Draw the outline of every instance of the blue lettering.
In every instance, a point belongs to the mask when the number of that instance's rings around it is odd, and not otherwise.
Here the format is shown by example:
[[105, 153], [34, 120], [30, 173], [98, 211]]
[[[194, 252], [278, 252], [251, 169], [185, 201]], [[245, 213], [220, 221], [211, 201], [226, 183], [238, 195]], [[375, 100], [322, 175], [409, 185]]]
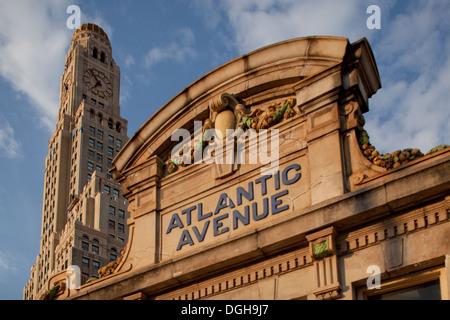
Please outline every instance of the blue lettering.
[[284, 185], [290, 185], [298, 181], [301, 177], [301, 173], [298, 173], [291, 179], [288, 178], [288, 174], [290, 170], [294, 169], [298, 172], [301, 168], [302, 167], [298, 164], [293, 164], [291, 165], [290, 165], [283, 170], [282, 177], [282, 181]]
[[265, 175], [255, 180], [255, 183], [261, 183], [262, 195], [266, 195], [267, 193], [267, 184], [266, 180], [272, 177], [272, 175]]
[[[219, 199], [214, 213], [215, 215], [219, 213], [220, 210], [229, 206], [231, 207], [229, 208], [234, 208], [235, 206], [234, 202], [230, 199], [226, 193], [222, 193], [220, 196], [220, 199]], [[229, 205], [228, 203], [229, 200]]]
[[268, 198], [264, 198], [263, 201], [263, 213], [259, 215], [258, 214], [257, 202], [252, 203], [252, 216], [254, 221], [258, 221], [263, 219], [267, 217], [269, 212]]
[[250, 207], [248, 205], [244, 207], [244, 216], [242, 216], [240, 212], [238, 210], [234, 210], [233, 213], [233, 229], [237, 229], [238, 227], [238, 221], [242, 221], [240, 222], [244, 224], [242, 225], [248, 225], [250, 222], [250, 216], [249, 212]]
[[244, 196], [247, 200], [252, 201], [254, 198], [254, 193], [253, 182], [249, 182], [248, 185], [248, 192], [244, 189], [242, 187], [238, 187], [236, 191], [237, 197], [237, 204], [238, 206], [242, 204], [242, 196]]
[[179, 227], [180, 229], [183, 228], [184, 228], [184, 226], [179, 217], [176, 213], [172, 215], [171, 220], [169, 224], [168, 230], [167, 230], [166, 234], [169, 234], [173, 228]]
[[188, 230], [184, 230], [181, 236], [179, 244], [178, 243], [177, 251], [181, 249], [184, 245], [189, 244], [190, 246], [194, 245], [194, 243], [190, 234]]
[[204, 204], [200, 203], [198, 205], [198, 221], [200, 221], [209, 217], [212, 216], [212, 212], [206, 213], [208, 214], [203, 215], [203, 205]]
[[276, 171], [274, 176], [275, 190], [279, 190], [281, 186], [280, 183], [280, 172], [278, 171]]
[[196, 209], [196, 205], [192, 206], [186, 209], [182, 210], [181, 214], [185, 214], [187, 215], [186, 219], [188, 227], [190, 224], [191, 226], [191, 212]]
[[206, 221], [203, 227], [202, 233], [200, 234], [198, 229], [195, 225], [193, 228], [194, 234], [195, 234], [198, 241], [201, 242], [204, 240], [205, 236], [209, 226], [210, 222], [211, 221]]
[[228, 214], [224, 214], [213, 219], [213, 226], [214, 236], [217, 236], [228, 231], [229, 229], [228, 227], [222, 228], [220, 231], [219, 228], [223, 227], [223, 223], [219, 221], [228, 218]]
[[271, 206], [272, 214], [277, 214], [284, 211], [289, 209], [289, 205], [285, 205], [281, 207], [277, 207], [282, 204], [282, 200], [277, 199], [282, 196], [288, 194], [288, 190], [285, 190], [271, 196]]

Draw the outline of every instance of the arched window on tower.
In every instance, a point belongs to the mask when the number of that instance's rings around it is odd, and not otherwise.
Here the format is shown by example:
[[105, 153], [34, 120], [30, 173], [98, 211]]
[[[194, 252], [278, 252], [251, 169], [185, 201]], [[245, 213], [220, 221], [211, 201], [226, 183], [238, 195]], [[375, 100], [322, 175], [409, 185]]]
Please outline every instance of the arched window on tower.
[[121, 126], [120, 122], [117, 122], [116, 125], [116, 130], [119, 134], [121, 131]]
[[100, 55], [100, 60], [103, 64], [105, 62], [106, 58], [105, 53], [102, 51]]
[[93, 54], [91, 55], [95, 58], [98, 58], [98, 49], [96, 48], [93, 49]]

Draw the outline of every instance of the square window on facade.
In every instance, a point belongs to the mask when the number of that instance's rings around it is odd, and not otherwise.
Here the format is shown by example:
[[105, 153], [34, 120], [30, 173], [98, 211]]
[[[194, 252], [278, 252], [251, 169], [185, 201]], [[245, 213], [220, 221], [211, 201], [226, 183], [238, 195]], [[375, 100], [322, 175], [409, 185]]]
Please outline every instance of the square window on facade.
[[82, 258], [82, 266], [84, 267], [88, 267], [89, 269], [89, 258], [83, 257]]
[[82, 250], [87, 251], [89, 251], [89, 243], [88, 243], [84, 241], [82, 241]]
[[114, 215], [115, 215], [115, 207], [113, 206], [109, 206], [109, 214]]
[[110, 187], [108, 185], [104, 185], [104, 192], [108, 194], [110, 193]]
[[93, 150], [88, 150], [88, 157], [93, 159], [94, 158], [94, 154], [95, 154]]
[[114, 155], [114, 149], [110, 147], [108, 147], [108, 151], [107, 151], [109, 156], [110, 154], [111, 156]]
[[126, 218], [125, 217], [125, 211], [120, 209], [118, 211], [118, 217], [122, 219]]
[[103, 138], [103, 131], [102, 130], [98, 130], [97, 133], [97, 134], [99, 138]]
[[100, 269], [100, 262], [93, 260], [92, 267], [93, 265], [93, 270], [96, 271], [99, 269]]
[[97, 164], [96, 169], [97, 171], [102, 172], [102, 167], [98, 165]]
[[113, 144], [114, 142], [114, 137], [110, 135], [108, 137], [108, 142]]
[[122, 141], [120, 139], [116, 139], [116, 146], [120, 148], [122, 147]]
[[94, 169], [94, 164], [90, 162], [88, 162], [88, 170], [93, 171]]
[[124, 230], [124, 225], [120, 223], [118, 223], [118, 231], [122, 233], [124, 233], [125, 229]]
[[95, 147], [95, 140], [91, 138], [89, 138], [89, 146], [91, 147]]
[[96, 245], [92, 245], [92, 252], [98, 255], [99, 253], [99, 247]]
[[103, 150], [103, 143], [99, 142], [97, 142], [97, 149], [99, 150]]
[[115, 189], [113, 189], [113, 196], [115, 197], [119, 197], [119, 190]]
[[111, 229], [115, 229], [115, 221], [111, 220], [108, 220], [108, 227]]
[[95, 135], [95, 130], [96, 132], [95, 127], [91, 126], [90, 126], [89, 129], [89, 133], [93, 135]]

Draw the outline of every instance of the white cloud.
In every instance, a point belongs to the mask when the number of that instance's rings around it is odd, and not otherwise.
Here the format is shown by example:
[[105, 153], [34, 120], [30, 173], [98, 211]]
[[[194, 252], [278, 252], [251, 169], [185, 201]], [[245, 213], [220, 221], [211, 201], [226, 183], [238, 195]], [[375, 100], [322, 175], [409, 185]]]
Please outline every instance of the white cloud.
[[247, 1], [235, 0], [228, 0], [223, 3], [223, 8], [227, 16], [234, 35], [234, 41], [240, 53], [245, 53], [266, 45], [291, 38], [315, 35], [327, 35], [342, 36], [357, 40], [362, 37], [367, 17], [364, 4], [360, 1], [354, 0], [343, 1], [325, 0], [318, 1], [314, 0], [297, 1], [293, 0], [251, 0]]
[[[450, 80], [450, 34], [448, 18], [450, 14], [450, 6], [445, 2], [419, 0], [405, 2], [379, 1], [289, 0], [225, 0], [217, 4], [216, 9], [226, 14], [217, 24], [207, 23], [208, 27], [216, 25], [218, 29], [226, 25], [231, 32], [232, 46], [242, 54], [272, 43], [296, 37], [316, 35], [346, 36], [352, 42], [366, 36], [370, 40], [380, 72], [383, 88], [370, 100], [370, 112], [366, 114], [366, 126], [371, 137], [371, 142], [378, 148], [387, 152], [408, 147], [418, 147], [424, 152], [441, 143], [450, 144], [449, 86]], [[381, 30], [367, 30], [366, 23], [369, 14], [365, 11], [370, 4], [377, 4], [381, 9]], [[211, 6], [203, 8], [205, 18], [213, 10]], [[202, 10], [203, 0], [196, 0], [197, 9]]]
[[371, 137], [371, 142], [383, 152], [391, 152], [395, 150], [409, 147], [418, 148], [425, 152], [437, 145], [443, 143], [450, 144], [450, 89], [450, 41], [449, 26], [447, 18], [450, 14], [450, 7], [441, 2], [417, 1], [403, 12], [385, 23], [386, 29], [377, 47], [377, 59], [382, 79], [383, 87], [372, 99], [369, 113], [366, 116], [368, 130]]
[[177, 39], [166, 46], [162, 47], [155, 47], [150, 50], [147, 54], [144, 60], [144, 64], [146, 68], [149, 68], [155, 64], [167, 60], [171, 60], [179, 63], [184, 61], [188, 58], [192, 58], [196, 56], [196, 53], [194, 47], [195, 42], [195, 38], [194, 34], [190, 28], [184, 28], [179, 30], [175, 35]]
[[17, 91], [24, 95], [36, 109], [39, 115], [41, 124], [52, 130], [54, 126], [58, 107], [59, 89], [59, 81], [63, 70], [61, 68], [64, 64], [65, 55], [72, 31], [67, 29], [66, 21], [69, 16], [66, 11], [67, 3], [63, 1], [52, 0], [40, 1], [27, 0], [15, 1], [0, 0], [0, 75]]
[[21, 147], [21, 143], [17, 141], [14, 135], [14, 130], [6, 119], [2, 116], [0, 116], [0, 157], [4, 157], [12, 159], [20, 157], [22, 152]]
[[135, 60], [133, 56], [130, 54], [129, 54], [125, 57], [124, 62], [125, 66], [128, 67], [129, 67], [135, 64]]
[[1, 251], [0, 252], [0, 282], [4, 282], [8, 277], [11, 273], [15, 273], [17, 269], [15, 265], [14, 259], [12, 255], [7, 252]]

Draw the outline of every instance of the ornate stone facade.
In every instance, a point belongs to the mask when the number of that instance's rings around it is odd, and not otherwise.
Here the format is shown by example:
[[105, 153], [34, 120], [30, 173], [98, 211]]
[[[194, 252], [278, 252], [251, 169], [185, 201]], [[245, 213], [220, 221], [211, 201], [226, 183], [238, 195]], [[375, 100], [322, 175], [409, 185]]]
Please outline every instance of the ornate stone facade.
[[[129, 237], [126, 251], [113, 273], [70, 293], [69, 299], [357, 299], [382, 298], [418, 286], [434, 289], [437, 280], [440, 298], [449, 299], [449, 243], [450, 149], [443, 147], [435, 152], [424, 154], [408, 149], [400, 161], [400, 153], [378, 156], [365, 135], [363, 114], [369, 111], [369, 99], [381, 86], [374, 57], [366, 38], [351, 44], [345, 37], [307, 37], [280, 42], [239, 57], [213, 70], [188, 86], [153, 114], [132, 137], [114, 160], [111, 173], [121, 184], [124, 195], [129, 201]], [[266, 135], [268, 146], [279, 146], [276, 164], [270, 167], [260, 155], [270, 157], [276, 149], [252, 149], [251, 136], [243, 134], [245, 144], [228, 138], [226, 129], [249, 131], [253, 129], [258, 142]], [[179, 149], [179, 141], [170, 139], [177, 129], [185, 129], [187, 147]], [[207, 149], [216, 161], [209, 163], [193, 161], [197, 152], [204, 156]], [[204, 133], [214, 128], [223, 135], [207, 141]], [[240, 145], [243, 151], [241, 161], [218, 161], [218, 159], [235, 159]], [[373, 277], [381, 281], [378, 290], [368, 286]], [[221, 143], [230, 149], [207, 148]]]

